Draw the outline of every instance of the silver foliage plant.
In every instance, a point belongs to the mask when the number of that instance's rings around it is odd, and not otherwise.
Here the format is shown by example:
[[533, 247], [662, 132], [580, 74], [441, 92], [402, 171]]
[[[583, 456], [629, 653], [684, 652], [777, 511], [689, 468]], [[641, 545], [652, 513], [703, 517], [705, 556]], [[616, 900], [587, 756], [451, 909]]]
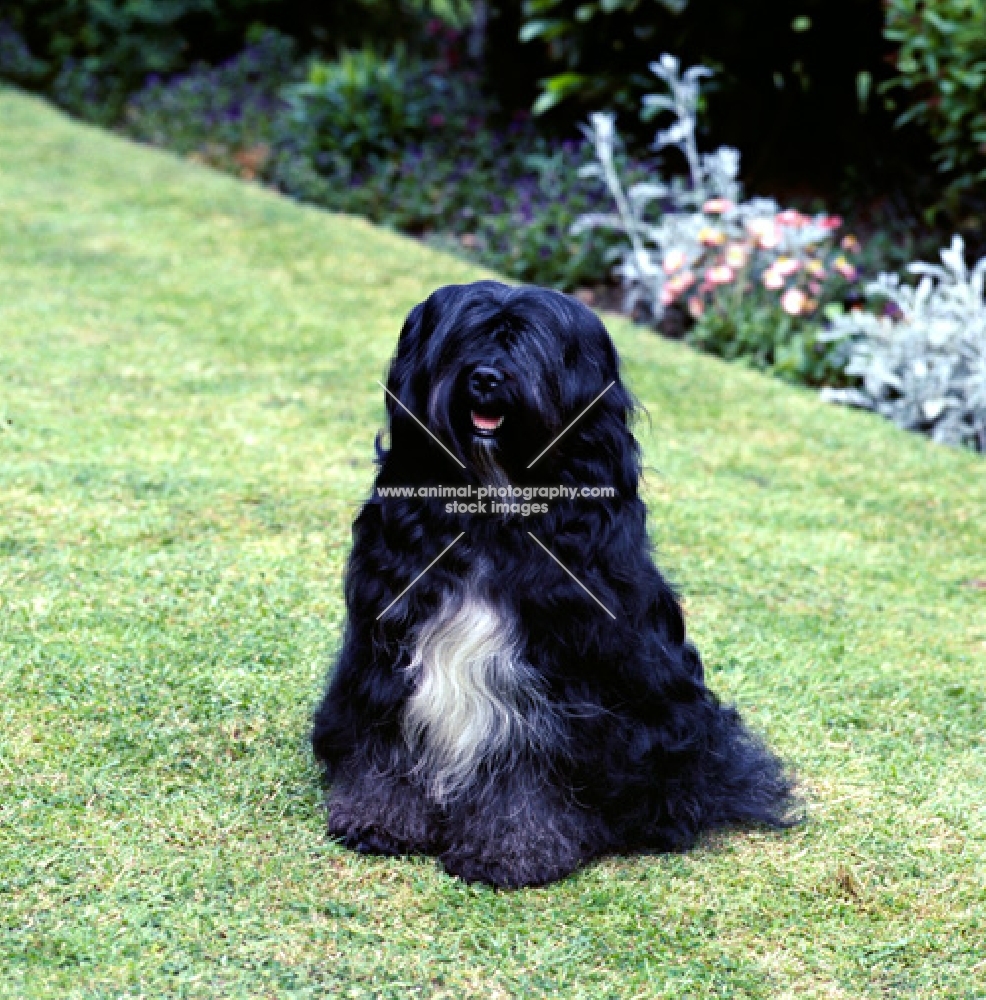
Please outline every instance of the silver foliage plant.
[[656, 324], [670, 304], [683, 296], [681, 276], [709, 272], [710, 233], [724, 245], [750, 245], [754, 250], [755, 278], [767, 272], [776, 261], [796, 261], [798, 270], [807, 257], [825, 249], [832, 242], [833, 216], [808, 217], [792, 211], [782, 211], [773, 199], [755, 198], [743, 202], [739, 179], [740, 155], [736, 149], [723, 146], [708, 154], [700, 154], [695, 137], [702, 80], [713, 75], [707, 67], [695, 65], [682, 72], [678, 59], [667, 53], [649, 66], [668, 91], [643, 98], [644, 117], [669, 112], [673, 122], [655, 135], [655, 150], [678, 149], [687, 163], [689, 177], [666, 180], [659, 175], [626, 187], [617, 164], [619, 141], [614, 113], [596, 112], [582, 129], [595, 148], [596, 162], [582, 168], [581, 176], [597, 178], [607, 186], [615, 205], [615, 212], [582, 215], [572, 228], [573, 235], [597, 227], [623, 232], [629, 245], [620, 252], [615, 272], [624, 287], [626, 311], [643, 310]]
[[843, 342], [847, 361], [845, 372], [862, 378], [861, 389], [824, 389], [821, 396], [830, 401], [875, 410], [903, 428], [928, 433], [937, 442], [953, 445], [968, 444], [986, 453], [986, 257], [971, 268], [967, 267], [963, 239], [955, 235], [949, 248], [941, 252], [941, 266], [914, 262], [907, 270], [921, 277], [916, 286], [903, 283], [898, 275], [884, 273], [866, 287], [867, 295], [888, 304], [881, 316], [858, 309], [836, 318], [824, 338]]

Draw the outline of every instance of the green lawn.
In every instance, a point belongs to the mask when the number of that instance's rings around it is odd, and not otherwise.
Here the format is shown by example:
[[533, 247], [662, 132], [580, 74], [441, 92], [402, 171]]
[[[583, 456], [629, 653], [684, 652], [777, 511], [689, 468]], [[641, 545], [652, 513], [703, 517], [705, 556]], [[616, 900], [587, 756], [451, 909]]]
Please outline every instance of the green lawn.
[[372, 438], [382, 419], [380, 378], [406, 310], [438, 284], [479, 276], [475, 269], [357, 220], [324, 214], [69, 121], [39, 102], [0, 90], [0, 997], [48, 997], [642, 997], [986, 997], [986, 460], [909, 437], [871, 416], [826, 407], [810, 394], [707, 358], [612, 319], [629, 380], [651, 415], [643, 425], [651, 524], [661, 563], [680, 586], [715, 689], [736, 701], [802, 775], [809, 821], [789, 833], [730, 833], [685, 856], [608, 860], [555, 887], [504, 894], [450, 880], [430, 861], [361, 859], [324, 839], [316, 772], [306, 745], [308, 718], [341, 630], [340, 580], [353, 515], [371, 482]]

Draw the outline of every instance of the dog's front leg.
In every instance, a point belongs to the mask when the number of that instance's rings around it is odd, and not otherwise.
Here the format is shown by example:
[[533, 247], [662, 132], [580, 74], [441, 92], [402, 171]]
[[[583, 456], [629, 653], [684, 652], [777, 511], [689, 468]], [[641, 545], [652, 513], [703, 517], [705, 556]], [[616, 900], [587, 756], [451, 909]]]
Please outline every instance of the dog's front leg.
[[469, 882], [484, 882], [503, 889], [541, 885], [564, 878], [584, 863], [604, 851], [606, 842], [605, 831], [600, 821], [568, 799], [558, 786], [529, 767], [516, 767], [508, 774], [499, 774], [450, 807], [448, 821], [448, 846], [440, 859], [447, 872]]

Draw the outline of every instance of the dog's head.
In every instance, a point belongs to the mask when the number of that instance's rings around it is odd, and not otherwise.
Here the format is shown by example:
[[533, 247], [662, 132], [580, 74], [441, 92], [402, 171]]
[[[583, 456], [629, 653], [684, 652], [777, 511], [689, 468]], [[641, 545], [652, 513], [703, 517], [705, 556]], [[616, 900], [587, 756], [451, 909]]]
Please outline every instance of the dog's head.
[[545, 289], [484, 281], [440, 288], [408, 314], [387, 381], [392, 454], [408, 452], [432, 469], [436, 460], [449, 472], [453, 461], [415, 422], [408, 410], [467, 468], [467, 476], [483, 481], [518, 482], [544, 481], [546, 472], [568, 456], [607, 452], [619, 462], [635, 464], [636, 448], [627, 426], [634, 403], [620, 380], [617, 354], [605, 327], [593, 312], [573, 297]]

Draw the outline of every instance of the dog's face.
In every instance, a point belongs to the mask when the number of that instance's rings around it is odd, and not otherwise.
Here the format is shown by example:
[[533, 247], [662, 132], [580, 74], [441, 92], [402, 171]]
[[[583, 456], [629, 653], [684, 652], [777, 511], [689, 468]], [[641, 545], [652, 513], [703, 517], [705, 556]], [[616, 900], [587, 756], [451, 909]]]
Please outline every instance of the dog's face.
[[[405, 324], [389, 376], [388, 389], [482, 481], [523, 482], [528, 464], [607, 386], [614, 383], [596, 412], [587, 416], [585, 430], [601, 419], [618, 414], [625, 429], [631, 402], [619, 379], [617, 356], [607, 332], [597, 317], [577, 300], [548, 289], [513, 287], [490, 281], [442, 288], [411, 312]], [[393, 447], [408, 447], [424, 454], [430, 446], [424, 434], [392, 398], [388, 399]]]

